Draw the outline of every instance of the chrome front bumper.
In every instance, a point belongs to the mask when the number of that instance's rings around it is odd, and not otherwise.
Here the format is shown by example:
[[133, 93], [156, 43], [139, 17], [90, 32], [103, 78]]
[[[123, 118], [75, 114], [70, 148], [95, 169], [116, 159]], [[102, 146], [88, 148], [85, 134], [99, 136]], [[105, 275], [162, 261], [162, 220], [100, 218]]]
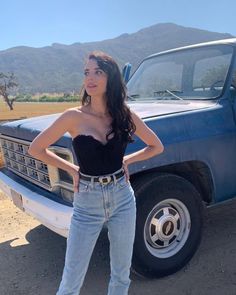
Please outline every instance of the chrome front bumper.
[[41, 195], [35, 191], [31, 190], [20, 184], [6, 175], [0, 171], [0, 190], [2, 190], [6, 196], [10, 198], [16, 206], [22, 210], [35, 218], [44, 225], [53, 231], [67, 238], [71, 218], [72, 214], [73, 208], [59, 203], [55, 201], [49, 199]]

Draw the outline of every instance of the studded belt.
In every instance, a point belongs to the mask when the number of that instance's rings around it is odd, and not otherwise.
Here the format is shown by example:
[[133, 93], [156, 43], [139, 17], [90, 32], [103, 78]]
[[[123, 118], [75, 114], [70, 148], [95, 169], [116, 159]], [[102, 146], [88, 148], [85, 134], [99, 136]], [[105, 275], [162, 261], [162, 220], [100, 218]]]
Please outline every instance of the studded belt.
[[87, 176], [86, 174], [86, 176], [80, 173], [80, 179], [88, 181], [100, 182], [102, 184], [107, 184], [120, 178], [124, 175], [124, 171], [123, 170], [119, 172], [117, 172], [117, 173], [104, 176]]

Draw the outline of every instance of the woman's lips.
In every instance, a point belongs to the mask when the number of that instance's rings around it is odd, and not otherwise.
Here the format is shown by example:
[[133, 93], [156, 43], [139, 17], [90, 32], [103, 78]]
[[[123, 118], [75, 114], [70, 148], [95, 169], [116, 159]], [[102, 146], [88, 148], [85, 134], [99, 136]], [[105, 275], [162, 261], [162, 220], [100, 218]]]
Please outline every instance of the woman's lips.
[[94, 88], [98, 86], [94, 84], [93, 84], [88, 84], [87, 87], [90, 88]]

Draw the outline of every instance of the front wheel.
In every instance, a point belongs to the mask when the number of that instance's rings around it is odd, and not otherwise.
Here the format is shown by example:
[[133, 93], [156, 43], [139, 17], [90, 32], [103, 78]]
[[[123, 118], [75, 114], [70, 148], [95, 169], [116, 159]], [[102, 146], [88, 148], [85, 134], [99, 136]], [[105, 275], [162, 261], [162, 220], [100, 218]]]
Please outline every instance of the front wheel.
[[197, 249], [201, 239], [202, 229], [203, 209], [201, 197], [198, 192], [192, 184], [183, 178], [175, 175], [167, 174], [159, 175], [151, 174], [138, 180], [134, 185], [137, 204], [137, 215], [136, 232], [133, 257], [133, 269], [140, 274], [153, 277], [159, 277], [173, 273], [183, 267], [191, 258]]

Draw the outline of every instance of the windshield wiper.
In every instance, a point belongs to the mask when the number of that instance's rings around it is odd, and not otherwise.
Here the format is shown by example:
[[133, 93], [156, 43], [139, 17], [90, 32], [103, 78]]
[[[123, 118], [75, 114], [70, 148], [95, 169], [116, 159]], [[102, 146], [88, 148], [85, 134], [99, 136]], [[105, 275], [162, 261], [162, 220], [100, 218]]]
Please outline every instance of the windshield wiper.
[[132, 101], [135, 101], [137, 97], [138, 98], [141, 96], [138, 94], [133, 94], [131, 95], [127, 95], [127, 98]]
[[[171, 91], [167, 89], [166, 88], [166, 92], [170, 94], [174, 97], [180, 100], [182, 100], [184, 99], [178, 96], [174, 93]], [[176, 92], [181, 93], [180, 91], [176, 91]]]
[[[154, 95], [163, 94], [167, 93], [176, 98], [180, 100], [182, 100], [184, 99], [175, 94], [176, 93], [182, 93], [182, 91], [174, 90], [171, 91], [167, 89], [165, 90], [156, 91], [155, 90]], [[161, 99], [165, 99], [167, 98], [163, 96], [162, 98], [161, 96]], [[160, 98], [159, 96], [158, 99]]]

